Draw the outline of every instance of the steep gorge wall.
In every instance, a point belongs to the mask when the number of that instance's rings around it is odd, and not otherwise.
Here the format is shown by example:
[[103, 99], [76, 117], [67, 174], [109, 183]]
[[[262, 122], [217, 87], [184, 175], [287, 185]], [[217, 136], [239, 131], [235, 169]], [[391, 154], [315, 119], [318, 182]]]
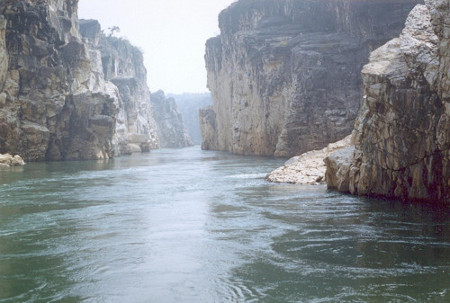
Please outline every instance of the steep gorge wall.
[[371, 195], [422, 201], [450, 203], [450, 82], [449, 78], [450, 56], [450, 0], [426, 0], [427, 6], [419, 5], [411, 12], [401, 35], [374, 51], [371, 55], [369, 64], [365, 66], [362, 72], [364, 85], [364, 102], [356, 124], [353, 138], [355, 146], [349, 148], [343, 157], [332, 155], [326, 159], [327, 167], [327, 182], [329, 187], [360, 195]]
[[0, 4], [0, 153], [19, 154], [27, 161], [90, 159], [102, 159], [133, 152], [143, 152], [159, 146], [159, 141], [141, 52], [127, 41], [103, 35], [98, 22], [94, 20], [79, 21], [77, 14], [78, 0], [2, 0]]
[[127, 154], [133, 152], [145, 152], [159, 147], [159, 139], [156, 131], [157, 125], [154, 119], [154, 113], [150, 101], [150, 92], [147, 83], [147, 72], [144, 66], [142, 52], [136, 47], [132, 45], [126, 40], [119, 38], [104, 35], [100, 29], [100, 24], [95, 20], [80, 20], [80, 30], [83, 35], [88, 41], [94, 52], [99, 52], [101, 62], [98, 62], [98, 66], [102, 68], [102, 72], [105, 80], [110, 82], [118, 88], [119, 97], [115, 131], [113, 141], [115, 148], [115, 154]]
[[290, 156], [314, 149], [323, 148], [329, 143], [343, 138], [351, 132], [362, 98], [360, 71], [367, 59], [370, 51], [400, 33], [408, 13], [419, 0], [382, 0], [378, 1], [352, 0], [315, 1], [309, 0], [261, 0], [241, 0], [231, 6], [219, 15], [221, 35], [207, 42], [205, 59], [208, 72], [208, 85], [214, 100], [214, 108], [201, 111], [204, 115], [201, 121], [204, 148], [229, 151], [240, 154]]
[[8, 152], [21, 155], [28, 161], [86, 159], [108, 158], [113, 155], [112, 137], [118, 94], [114, 87], [103, 80], [100, 72], [95, 70], [93, 55], [82, 41], [78, 30], [77, 1], [62, 0], [34, 1], [15, 1], [5, 0], [0, 3], [0, 19], [4, 20], [2, 32], [3, 57], [7, 57], [6, 62], [2, 60], [2, 73], [0, 85], [0, 153]]

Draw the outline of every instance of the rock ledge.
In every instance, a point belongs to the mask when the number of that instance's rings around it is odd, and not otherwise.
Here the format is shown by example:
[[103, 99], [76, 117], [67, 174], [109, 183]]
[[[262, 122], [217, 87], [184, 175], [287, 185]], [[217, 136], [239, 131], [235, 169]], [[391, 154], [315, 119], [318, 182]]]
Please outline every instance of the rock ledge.
[[267, 181], [279, 183], [304, 184], [314, 185], [325, 184], [325, 177], [326, 167], [324, 161], [324, 159], [332, 153], [337, 151], [346, 150], [351, 144], [351, 136], [347, 136], [346, 138], [335, 143], [330, 144], [325, 148], [321, 150], [314, 150], [292, 158], [285, 163], [285, 165], [273, 171], [266, 176]]

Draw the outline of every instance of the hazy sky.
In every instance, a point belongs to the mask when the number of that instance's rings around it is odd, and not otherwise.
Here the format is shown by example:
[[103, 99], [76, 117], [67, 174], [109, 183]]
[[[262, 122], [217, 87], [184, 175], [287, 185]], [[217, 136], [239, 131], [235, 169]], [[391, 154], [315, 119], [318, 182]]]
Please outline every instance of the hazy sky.
[[114, 25], [121, 27], [118, 36], [126, 37], [132, 43], [144, 51], [145, 65], [147, 69], [149, 86], [152, 92], [162, 88], [166, 93], [199, 92], [206, 92], [206, 73], [204, 59], [205, 42], [209, 38], [219, 34], [218, 23], [218, 13], [236, 0], [79, 0], [79, 18], [86, 19], [98, 19], [104, 30]]

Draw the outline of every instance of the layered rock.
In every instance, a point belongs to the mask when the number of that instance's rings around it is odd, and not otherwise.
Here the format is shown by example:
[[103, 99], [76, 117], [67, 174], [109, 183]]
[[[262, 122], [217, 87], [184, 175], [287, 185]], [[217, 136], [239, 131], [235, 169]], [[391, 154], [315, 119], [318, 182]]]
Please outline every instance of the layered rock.
[[353, 151], [351, 147], [343, 157], [330, 156], [327, 160], [327, 182], [329, 187], [360, 195], [371, 195], [422, 201], [450, 203], [450, 153], [450, 84], [448, 71], [450, 66], [450, 2], [446, 0], [428, 0], [427, 6], [421, 5], [414, 8], [407, 19], [405, 28], [399, 38], [394, 39], [373, 52], [370, 57], [370, 63], [365, 66], [362, 72], [364, 87], [364, 102], [355, 126], [354, 138], [355, 146]]
[[118, 93], [114, 86], [104, 81], [96, 65], [97, 57], [82, 40], [78, 31], [77, 0], [19, 1], [5, 0], [0, 3], [0, 71], [0, 152], [8, 152], [21, 155], [27, 160], [59, 160], [108, 158], [114, 154], [112, 140], [115, 124], [114, 117], [117, 111]]
[[241, 154], [291, 156], [315, 149], [319, 149], [346, 136], [351, 132], [362, 99], [360, 72], [371, 51], [393, 37], [399, 34], [408, 13], [419, 0], [383, 0], [379, 1], [359, 0], [339, 0], [323, 1], [301, 0], [265, 0], [261, 1], [241, 0], [231, 6], [219, 15], [221, 35], [207, 41], [205, 58], [208, 72], [208, 85], [214, 100], [213, 114], [210, 109], [202, 112], [203, 148], [221, 150]]
[[156, 123], [154, 119], [142, 53], [126, 40], [105, 36], [101, 31], [100, 24], [94, 20], [77, 20], [77, 0], [61, 0], [21, 1], [5, 0], [0, 3], [0, 153], [21, 154], [28, 161], [90, 159], [102, 159], [133, 152], [144, 152], [159, 146]]
[[147, 83], [147, 72], [144, 65], [142, 52], [136, 47], [130, 44], [127, 40], [110, 36], [105, 36], [100, 30], [100, 26], [96, 20], [80, 20], [80, 30], [85, 38], [87, 38], [92, 49], [100, 55], [101, 62], [97, 65], [102, 68], [102, 73], [106, 81], [113, 83], [118, 89], [119, 96], [118, 105], [118, 112], [116, 116], [116, 124], [113, 142], [116, 155], [134, 152], [145, 152], [159, 147], [159, 140], [156, 130], [157, 126], [153, 116], [153, 110], [150, 101], [150, 92]]
[[325, 184], [325, 180], [326, 166], [323, 159], [327, 157], [332, 153], [337, 156], [339, 151], [344, 150], [351, 145], [351, 135], [335, 143], [330, 144], [325, 148], [321, 150], [315, 150], [307, 152], [299, 156], [295, 156], [287, 161], [284, 166], [278, 168], [267, 175], [265, 179], [271, 182], [281, 183], [302, 184], [316, 185]]
[[178, 111], [176, 103], [173, 98], [166, 98], [165, 93], [161, 90], [151, 94], [151, 101], [154, 111], [154, 115], [157, 125], [157, 132], [160, 142], [160, 147], [177, 148], [191, 146], [192, 142], [184, 125], [182, 116]]

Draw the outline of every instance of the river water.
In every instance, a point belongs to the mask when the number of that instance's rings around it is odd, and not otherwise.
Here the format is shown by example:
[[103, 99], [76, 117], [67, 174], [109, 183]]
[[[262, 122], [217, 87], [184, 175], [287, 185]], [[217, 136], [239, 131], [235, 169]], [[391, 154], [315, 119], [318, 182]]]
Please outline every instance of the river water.
[[35, 163], [0, 174], [0, 302], [241, 302], [450, 302], [450, 216], [447, 210], [411, 204], [354, 197], [328, 191], [323, 187], [272, 184], [264, 181], [264, 174], [282, 164], [282, 160], [229, 155], [225, 153], [202, 151], [197, 147], [177, 150], [163, 150], [106, 161]]

